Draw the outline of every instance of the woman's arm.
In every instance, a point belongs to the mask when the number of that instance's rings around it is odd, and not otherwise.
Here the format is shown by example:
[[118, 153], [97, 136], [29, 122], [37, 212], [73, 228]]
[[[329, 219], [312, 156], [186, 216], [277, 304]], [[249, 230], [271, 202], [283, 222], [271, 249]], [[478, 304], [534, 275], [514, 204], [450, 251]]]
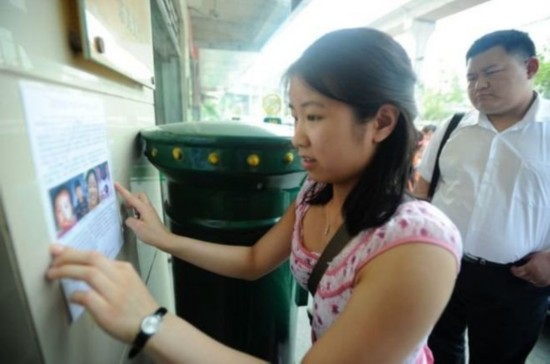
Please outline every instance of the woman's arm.
[[166, 318], [162, 323], [161, 330], [148, 341], [144, 349], [147, 354], [153, 359], [155, 363], [196, 363], [200, 364], [204, 363], [251, 364], [266, 363], [260, 359], [226, 346], [216, 341], [197, 329], [187, 322], [172, 314], [168, 314]]
[[304, 363], [402, 363], [430, 332], [443, 310], [452, 292], [457, 271], [456, 259], [452, 253], [438, 246], [417, 242], [411, 242], [388, 250], [372, 260], [359, 273], [350, 300], [341, 315], [305, 356]]
[[[85, 281], [91, 288], [88, 292], [80, 291], [73, 294], [70, 300], [85, 307], [95, 320], [108, 334], [123, 342], [132, 343], [138, 332], [142, 319], [156, 310], [158, 305], [150, 294], [131, 264], [124, 262], [111, 260], [96, 252], [85, 252], [52, 244], [51, 251], [53, 258], [52, 264], [46, 275], [51, 280], [67, 278]], [[144, 350], [160, 363], [193, 363], [216, 362], [245, 364], [250, 363], [261, 363], [262, 361], [218, 343], [175, 315], [167, 314], [160, 327], [159, 331], [147, 341]]]
[[257, 242], [252, 246], [238, 246], [220, 243], [212, 243], [173, 234], [164, 226], [154, 208], [144, 194], [134, 195], [117, 183], [116, 188], [128, 206], [136, 211], [136, 217], [130, 217], [126, 219], [126, 225], [132, 229], [139, 239], [183, 260], [209, 271], [229, 277], [252, 280], [256, 279], [268, 273], [274, 269], [290, 255], [290, 248], [295, 217], [295, 207], [293, 202], [279, 221]]

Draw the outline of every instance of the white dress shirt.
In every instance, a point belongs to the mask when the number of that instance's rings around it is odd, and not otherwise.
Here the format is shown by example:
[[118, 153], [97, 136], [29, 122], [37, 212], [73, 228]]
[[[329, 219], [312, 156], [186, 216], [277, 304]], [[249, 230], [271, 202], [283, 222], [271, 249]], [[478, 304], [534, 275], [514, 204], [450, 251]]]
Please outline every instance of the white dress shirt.
[[[523, 119], [499, 133], [485, 116], [476, 110], [466, 114], [443, 148], [439, 162], [441, 174], [432, 203], [443, 211], [457, 226], [462, 235], [465, 253], [500, 263], [511, 263], [533, 252], [550, 249], [550, 101], [537, 97]], [[438, 147], [449, 121], [439, 128], [428, 146], [418, 170], [426, 181], [431, 181]]]

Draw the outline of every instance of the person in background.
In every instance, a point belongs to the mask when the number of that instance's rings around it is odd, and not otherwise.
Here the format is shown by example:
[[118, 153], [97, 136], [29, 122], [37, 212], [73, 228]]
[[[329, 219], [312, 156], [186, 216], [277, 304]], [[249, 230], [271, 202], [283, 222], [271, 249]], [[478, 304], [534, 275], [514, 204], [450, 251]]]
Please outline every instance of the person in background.
[[410, 178], [408, 184], [408, 190], [412, 192], [413, 191], [420, 176], [418, 169], [423, 157], [426, 148], [430, 141], [432, 136], [436, 129], [436, 125], [431, 124], [423, 126], [421, 130], [417, 132], [417, 139], [413, 153], [412, 161]]
[[423, 142], [426, 146], [428, 144], [431, 139], [437, 128], [436, 126], [432, 124], [429, 124], [422, 127], [421, 132], [423, 136]]
[[75, 214], [78, 220], [79, 220], [85, 216], [88, 212], [88, 202], [86, 196], [84, 195], [80, 181], [76, 181], [75, 186], [76, 199], [76, 203], [74, 207]]
[[417, 169], [421, 161], [424, 150], [424, 135], [421, 131], [416, 131], [416, 139], [414, 145], [411, 164], [410, 169], [410, 175], [407, 187], [408, 191], [412, 192], [418, 180], [419, 176]]
[[[533, 90], [533, 81], [539, 66], [534, 45], [528, 34], [517, 30], [501, 30], [484, 35], [473, 43], [466, 53], [468, 89], [468, 96], [475, 109], [465, 115], [444, 146], [439, 161], [441, 175], [431, 203], [446, 213], [458, 227], [464, 240], [464, 253], [461, 270], [451, 299], [429, 340], [437, 363], [465, 363], [465, 332], [467, 328], [470, 363], [523, 364], [536, 342], [543, 325], [547, 311], [550, 279], [550, 103]], [[419, 169], [421, 177], [415, 190], [416, 195], [426, 198], [434, 167], [437, 150], [447, 126], [445, 124], [434, 136]]]
[[[137, 210], [137, 217], [129, 217], [125, 222], [141, 240], [194, 265], [228, 277], [250, 280], [258, 279], [289, 259], [292, 272], [300, 285], [306, 287], [314, 265], [332, 237], [343, 225], [351, 237], [346, 247], [335, 256], [330, 267], [322, 277], [314, 296], [312, 327], [314, 343], [303, 359], [305, 363], [433, 363], [431, 353], [426, 344], [428, 335], [450, 296], [459, 267], [461, 240], [457, 229], [447, 217], [428, 202], [413, 199], [405, 194], [414, 139], [413, 121], [416, 113], [414, 90], [415, 78], [410, 61], [402, 47], [388, 35], [374, 29], [354, 28], [331, 32], [313, 43], [289, 69], [285, 76], [295, 128], [292, 142], [297, 149], [308, 177], [296, 199], [277, 223], [254, 246], [236, 246], [205, 242], [169, 233], [144, 194], [133, 195], [117, 183], [116, 189], [130, 208]], [[158, 329], [145, 345], [146, 352], [160, 362], [204, 363], [206, 354], [211, 363], [256, 363], [260, 360], [226, 347], [208, 337], [181, 319], [158, 306], [130, 264], [110, 260], [93, 252], [84, 252], [52, 245], [53, 262], [46, 275], [51, 279], [70, 278], [88, 281], [93, 289], [74, 294], [70, 300], [86, 307], [101, 327], [116, 338], [139, 347], [140, 322], [160, 321], [160, 316], [165, 317]]]

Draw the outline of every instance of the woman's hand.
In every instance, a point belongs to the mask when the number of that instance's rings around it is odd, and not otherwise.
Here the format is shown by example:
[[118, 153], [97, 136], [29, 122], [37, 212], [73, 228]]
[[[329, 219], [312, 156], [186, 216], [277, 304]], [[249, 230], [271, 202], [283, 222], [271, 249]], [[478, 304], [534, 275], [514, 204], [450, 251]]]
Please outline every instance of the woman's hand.
[[161, 221], [156, 211], [144, 193], [133, 194], [118, 183], [114, 183], [117, 191], [124, 199], [127, 207], [133, 209], [136, 213], [135, 217], [128, 217], [125, 221], [126, 225], [131, 228], [139, 239], [146, 243], [162, 249], [163, 244], [167, 242], [171, 233]]
[[70, 301], [84, 306], [103, 329], [115, 338], [128, 343], [132, 342], [139, 331], [139, 327], [143, 318], [156, 310], [159, 306], [155, 301], [130, 263], [111, 260], [97, 252], [87, 251], [80, 251], [53, 243], [50, 248], [53, 259], [52, 263], [46, 274], [50, 281], [65, 278], [80, 280], [86, 282], [90, 287], [89, 291], [77, 291], [70, 297]]

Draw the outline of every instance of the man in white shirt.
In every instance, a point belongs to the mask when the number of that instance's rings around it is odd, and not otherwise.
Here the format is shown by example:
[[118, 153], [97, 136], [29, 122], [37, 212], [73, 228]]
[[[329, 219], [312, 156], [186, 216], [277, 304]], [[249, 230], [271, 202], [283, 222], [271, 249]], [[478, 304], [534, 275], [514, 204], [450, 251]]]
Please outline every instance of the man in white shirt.
[[[464, 257], [453, 295], [445, 311], [430, 336], [429, 344], [437, 364], [464, 363], [464, 336], [467, 328], [470, 363], [523, 363], [535, 344], [545, 319], [550, 289], [550, 102], [535, 94], [532, 81], [539, 67], [533, 42], [526, 33], [514, 30], [505, 30], [487, 34], [473, 43], [466, 55], [469, 98], [476, 110], [466, 113], [443, 147], [439, 160], [441, 173], [432, 202], [450, 217], [461, 232], [464, 244]], [[437, 131], [424, 155], [419, 171], [421, 175], [414, 192], [421, 197], [427, 197], [437, 152], [448, 123]]]

